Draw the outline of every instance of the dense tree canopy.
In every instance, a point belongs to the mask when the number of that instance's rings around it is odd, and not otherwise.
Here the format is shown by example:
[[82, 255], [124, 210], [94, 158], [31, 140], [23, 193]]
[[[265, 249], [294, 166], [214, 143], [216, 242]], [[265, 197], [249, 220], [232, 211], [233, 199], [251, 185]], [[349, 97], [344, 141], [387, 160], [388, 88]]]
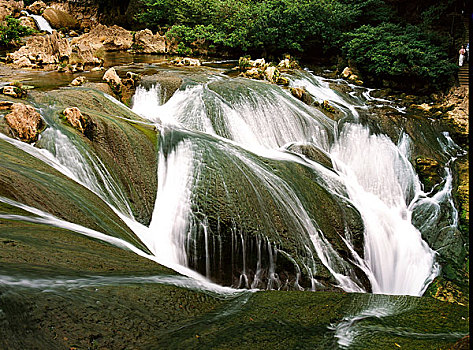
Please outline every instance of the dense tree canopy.
[[146, 9], [139, 17], [152, 29], [164, 31], [168, 37], [179, 43], [178, 52], [182, 54], [190, 54], [203, 44], [218, 53], [280, 55], [286, 52], [296, 56], [308, 55], [321, 56], [326, 54], [341, 55], [355, 63], [362, 72], [383, 79], [397, 79], [402, 76], [422, 80], [441, 85], [457, 68], [447, 56], [450, 41], [445, 15], [452, 8], [453, 0], [440, 3], [426, 1], [416, 7], [417, 15], [411, 15], [413, 23], [397, 14], [393, 1], [375, 0], [167, 0], [143, 0]]

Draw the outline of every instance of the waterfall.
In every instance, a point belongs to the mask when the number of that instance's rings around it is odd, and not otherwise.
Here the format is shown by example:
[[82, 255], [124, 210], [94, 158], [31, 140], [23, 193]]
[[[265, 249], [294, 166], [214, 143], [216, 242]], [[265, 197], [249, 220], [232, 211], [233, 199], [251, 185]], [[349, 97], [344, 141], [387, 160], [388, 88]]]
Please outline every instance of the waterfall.
[[[372, 99], [368, 90], [362, 91], [359, 97], [342, 95], [330, 89], [328, 83], [308, 72], [303, 72], [291, 78], [291, 85], [303, 87], [320, 100], [327, 100], [355, 121], [340, 124], [339, 131], [333, 132], [337, 125], [314, 108], [310, 108], [276, 86], [244, 79], [217, 78], [205, 83], [189, 83], [174, 94], [166, 104], [158, 103], [159, 90], [138, 88], [134, 97], [133, 109], [157, 124], [190, 132], [200, 132], [216, 139], [227, 155], [232, 154], [251, 169], [252, 174], [267, 186], [274, 197], [295, 220], [298, 231], [307, 233], [311, 241], [308, 247], [335, 277], [339, 287], [348, 291], [362, 291], [363, 287], [347, 271], [346, 261], [337, 254], [294, 191], [278, 176], [269, 172], [230, 145], [236, 145], [258, 155], [284, 161], [302, 163], [325, 180], [324, 185], [332, 195], [342, 197], [360, 212], [364, 225], [364, 258], [357, 254], [347, 237], [345, 241], [352, 254], [352, 261], [369, 277], [373, 293], [421, 295], [440, 270], [435, 260], [435, 253], [423, 240], [420, 232], [412, 223], [412, 210], [424, 196], [418, 179], [406, 153], [409, 147], [407, 137], [397, 146], [386, 136], [372, 134], [368, 128], [356, 122], [359, 108], [367, 108], [364, 102]], [[174, 242], [171, 251], [175, 256], [175, 262], [188, 263], [189, 256], [175, 251], [176, 241], [183, 250], [185, 245], [196, 244], [192, 231], [193, 209], [191, 190], [192, 154], [190, 143], [187, 141], [178, 145], [165, 161], [160, 155], [160, 163], [166, 163], [166, 172], [160, 175], [160, 180], [165, 181], [159, 192], [166, 198], [167, 191], [179, 193], [166, 208], [177, 218], [175, 226], [167, 219], [155, 219], [161, 223], [161, 228], [173, 237], [165, 239]], [[309, 144], [330, 157], [335, 173], [321, 170], [320, 164], [304, 159], [295, 158], [285, 150], [291, 144]], [[209, 240], [207, 227], [203, 236], [207, 255]], [[207, 167], [212, 166], [199, 156], [199, 163]], [[429, 199], [437, 203], [443, 200], [439, 196]], [[446, 184], [443, 192], [451, 191]], [[172, 204], [179, 197], [179, 205]], [[157, 208], [161, 206], [158, 195]], [[176, 158], [185, 149], [189, 150]], [[170, 173], [172, 182], [168, 185]], [[173, 226], [164, 229], [165, 224]], [[160, 246], [157, 240], [153, 245]], [[201, 219], [200, 225], [206, 226]]]
[[183, 141], [177, 145], [173, 151], [165, 157], [163, 153], [160, 153], [158, 173], [159, 182], [155, 208], [149, 228], [149, 232], [154, 236], [148, 238], [151, 242], [152, 251], [163, 260], [182, 265], [187, 267], [187, 256], [185, 252], [186, 239], [189, 228], [189, 214], [191, 202], [191, 191], [193, 183], [194, 167], [194, 154], [192, 146], [189, 142]]
[[58, 129], [51, 127], [43, 132], [35, 147], [0, 134], [0, 138], [10, 143], [19, 149], [28, 153], [41, 160], [75, 181], [83, 185], [96, 194], [109, 204], [112, 208], [129, 217], [133, 217], [132, 211], [124, 193], [102, 162], [99, 158], [82, 147], [78, 144], [74, 143], [71, 135], [67, 136]]
[[409, 207], [410, 202], [420, 190], [420, 184], [409, 161], [387, 137], [382, 135], [370, 135], [368, 129], [356, 124], [345, 124], [340, 136], [331, 153], [335, 166], [345, 181], [350, 197], [363, 216], [365, 225], [365, 260], [372, 273], [371, 280], [374, 293], [420, 295], [426, 287], [426, 282], [430, 282], [439, 271], [435, 261], [435, 254], [421, 238], [421, 233], [411, 223], [411, 211]]
[[[335, 122], [315, 107], [306, 105], [278, 86], [242, 78], [229, 78], [223, 75], [187, 77], [179, 90], [164, 104], [160, 85], [138, 86], [132, 100], [132, 110], [152, 122], [159, 131], [158, 182], [156, 200], [149, 227], [142, 225], [134, 219], [127, 196], [89, 144], [52, 122], [33, 147], [1, 135], [2, 139], [41, 160], [87, 188], [104, 200], [162, 264], [180, 270], [192, 269], [212, 280], [239, 288], [298, 289], [328, 289], [334, 286], [349, 292], [368, 292], [384, 294], [421, 295], [439, 272], [435, 251], [421, 238], [442, 223], [442, 230], [455, 230], [459, 220], [451, 195], [453, 178], [447, 164], [444, 181], [431, 193], [425, 193], [410, 161], [411, 140], [403, 131], [397, 143], [363, 125], [358, 110], [369, 111], [366, 102], [373, 101], [368, 90], [358, 87], [356, 94], [335, 93], [325, 79], [304, 71], [288, 75], [293, 86], [303, 85], [314, 98], [327, 100], [342, 111], [345, 117]], [[438, 135], [438, 143], [448, 158], [459, 152], [448, 135]], [[311, 152], [299, 154], [295, 146], [305, 147]]]
[[53, 29], [52, 28], [49, 23], [45, 18], [40, 15], [29, 14], [27, 11], [23, 11], [21, 12], [29, 17], [33, 18], [37, 26], [39, 31], [44, 31], [48, 33], [48, 34], [52, 34]]

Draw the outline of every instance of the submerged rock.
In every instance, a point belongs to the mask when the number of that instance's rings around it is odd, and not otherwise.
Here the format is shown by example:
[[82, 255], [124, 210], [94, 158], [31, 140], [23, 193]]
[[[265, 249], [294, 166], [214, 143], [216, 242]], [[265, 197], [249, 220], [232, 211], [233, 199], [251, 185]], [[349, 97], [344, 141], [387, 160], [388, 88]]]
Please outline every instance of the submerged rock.
[[84, 76], [80, 76], [78, 77], [77, 77], [73, 80], [71, 81], [70, 85], [75, 86], [79, 86], [85, 83], [86, 79], [86, 77]]
[[178, 57], [171, 61], [172, 64], [179, 66], [200, 66], [201, 64], [200, 60], [198, 59], [187, 57], [181, 58], [183, 57]]
[[301, 154], [305, 156], [311, 160], [323, 165], [329, 169], [333, 169], [331, 158], [324, 152], [312, 144], [305, 144], [303, 145], [297, 144], [287, 147], [290, 151]]
[[41, 116], [34, 107], [20, 103], [15, 103], [11, 105], [11, 112], [5, 116], [5, 120], [12, 130], [14, 136], [24, 142], [31, 143], [37, 140], [39, 134], [42, 128], [44, 128], [45, 124]]
[[161, 73], [142, 77], [139, 83], [147, 88], [148, 88], [154, 85], [159, 85], [161, 94], [160, 99], [163, 104], [167, 102], [177, 90], [181, 87], [183, 80], [179, 76], [171, 74], [164, 73]]

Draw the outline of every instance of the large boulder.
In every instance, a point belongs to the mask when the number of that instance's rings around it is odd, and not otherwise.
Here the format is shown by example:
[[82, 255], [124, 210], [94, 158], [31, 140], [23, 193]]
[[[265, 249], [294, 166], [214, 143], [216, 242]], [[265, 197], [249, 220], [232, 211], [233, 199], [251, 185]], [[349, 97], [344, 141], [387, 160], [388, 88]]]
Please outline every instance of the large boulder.
[[131, 49], [133, 42], [133, 36], [131, 32], [121, 27], [115, 25], [110, 27], [99, 24], [92, 29], [91, 29], [89, 33], [83, 34], [82, 36], [72, 39], [71, 44], [89, 44], [93, 50], [116, 51]]
[[68, 29], [73, 29], [80, 28], [76, 19], [66, 12], [53, 8], [49, 7], [44, 10], [42, 15], [49, 23], [53, 29], [61, 29], [63, 28]]
[[160, 35], [157, 33], [153, 35], [152, 31], [148, 29], [139, 31], [135, 34], [134, 41], [134, 45], [135, 51], [146, 53], [152, 53], [161, 54], [167, 52], [166, 45], [165, 37]]
[[7, 62], [11, 63], [16, 67], [21, 68], [28, 67], [33, 68], [56, 69], [60, 63], [63, 67], [65, 72], [67, 64], [79, 67], [83, 70], [88, 66], [98, 66], [103, 62], [96, 56], [97, 52], [87, 42], [82, 42], [71, 46], [66, 38], [62, 38], [55, 30], [52, 34], [43, 36], [35, 36], [29, 39], [25, 45], [15, 52], [7, 54]]
[[41, 130], [45, 125], [45, 124], [39, 113], [31, 106], [20, 103], [15, 103], [11, 105], [11, 112], [5, 116], [5, 120], [10, 128], [14, 136], [23, 141], [29, 143], [36, 141]]
[[12, 62], [15, 67], [26, 67], [28, 63], [25, 58], [31, 63], [31, 67], [51, 67], [52, 65], [56, 66], [60, 62], [69, 57], [72, 52], [71, 48], [67, 39], [60, 37], [58, 33], [54, 31], [52, 34], [44, 36], [36, 36], [29, 39], [24, 47], [23, 45], [19, 50], [12, 53], [7, 54], [7, 61]]
[[87, 66], [98, 66], [102, 64], [103, 60], [97, 57], [101, 55], [87, 43], [83, 42], [81, 43], [75, 44], [71, 46], [71, 50], [72, 50], [71, 54], [69, 58], [69, 64], [81, 64]]

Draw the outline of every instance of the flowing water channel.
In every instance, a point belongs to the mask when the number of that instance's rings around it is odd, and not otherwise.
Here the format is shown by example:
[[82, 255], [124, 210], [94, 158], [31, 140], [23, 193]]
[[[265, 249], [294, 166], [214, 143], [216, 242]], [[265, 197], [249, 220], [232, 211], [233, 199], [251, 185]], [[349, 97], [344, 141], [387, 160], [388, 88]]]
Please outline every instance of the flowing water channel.
[[[160, 82], [138, 86], [132, 101], [132, 110], [157, 128], [159, 136], [156, 201], [149, 225], [138, 222], [134, 217], [130, 202], [117, 180], [97, 154], [71, 132], [52, 122], [43, 133], [35, 148], [1, 135], [3, 140], [42, 161], [91, 191], [107, 204], [128, 226], [149, 251], [149, 254], [129, 243], [85, 227], [58, 219], [50, 214], [4, 197], [0, 201], [30, 213], [32, 217], [5, 215], [1, 218], [41, 222], [75, 231], [129, 249], [189, 276], [190, 280], [181, 278], [163, 283], [191, 284], [192, 279], [210, 287], [209, 281], [235, 288], [259, 289], [329, 290], [335, 288], [348, 292], [421, 296], [440, 270], [435, 251], [421, 238], [436, 227], [455, 228], [458, 224], [458, 215], [452, 201], [452, 174], [449, 168], [459, 150], [447, 134], [438, 132], [436, 150], [448, 159], [443, 182], [433, 191], [426, 194], [411, 162], [412, 138], [402, 130], [397, 141], [373, 129], [363, 121], [375, 106], [388, 107], [400, 114], [405, 112], [392, 102], [371, 97], [372, 90], [349, 85], [350, 94], [331, 89], [330, 84], [347, 85], [344, 81], [322, 78], [307, 70], [286, 74], [291, 86], [303, 86], [318, 103], [326, 100], [339, 111], [337, 118], [332, 119], [320, 109], [305, 104], [292, 96], [289, 90], [264, 82], [226, 76], [222, 71], [200, 69], [196, 74], [182, 73], [183, 84], [166, 102]], [[348, 347], [356, 337], [354, 327], [361, 319], [395, 314], [403, 305], [385, 308], [372, 304], [332, 326], [340, 347]], [[61, 286], [67, 284], [108, 283], [104, 280], [52, 281], [38, 280], [26, 281], [5, 277], [1, 283]], [[40, 111], [45, 115], [49, 112], [46, 107]]]
[[[209, 167], [225, 167], [230, 164], [247, 179], [259, 198], [258, 209], [265, 211], [264, 195], [257, 191], [267, 191], [277, 207], [287, 216], [297, 230], [311, 260], [317, 257], [335, 278], [338, 285], [346, 291], [365, 291], [366, 289], [350, 271], [346, 259], [338, 254], [325, 236], [324, 230], [308, 211], [289, 178], [279, 176], [264, 165], [264, 160], [296, 164], [313, 173], [332, 198], [351, 205], [359, 212], [363, 221], [364, 248], [360, 255], [350, 241], [350, 228], [346, 227], [344, 241], [351, 254], [350, 263], [360, 268], [368, 276], [373, 293], [420, 295], [439, 271], [434, 252], [422, 239], [420, 230], [412, 224], [412, 211], [424, 200], [440, 203], [444, 198], [440, 195], [430, 197], [425, 193], [409, 159], [410, 139], [404, 133], [396, 145], [387, 136], [373, 133], [358, 122], [358, 110], [366, 107], [366, 96], [344, 96], [329, 88], [328, 83], [309, 72], [302, 72], [290, 77], [292, 86], [304, 86], [316, 99], [328, 100], [346, 116], [337, 124], [314, 108], [309, 108], [279, 87], [260, 82], [213, 76], [203, 83], [190, 80], [164, 104], [160, 101], [160, 84], [137, 88], [132, 109], [161, 128], [159, 174], [160, 183], [155, 211], [150, 229], [154, 234], [145, 240], [148, 246], [163, 247], [163, 238], [167, 247], [172, 247], [170, 259], [177, 263], [192, 266], [196, 250], [192, 247], [202, 234], [205, 251], [205, 272], [210, 278], [210, 260], [223, 258], [215, 246], [215, 237], [220, 232], [212, 232], [208, 218], [195, 212], [200, 203], [198, 189], [209, 181], [207, 173]], [[332, 162], [332, 169], [289, 151], [296, 145], [311, 146]], [[238, 285], [248, 287], [245, 243], [242, 243], [243, 277], [245, 283]], [[255, 275], [260, 274], [262, 259], [255, 259]], [[261, 223], [270, 231], [277, 230], [270, 221], [266, 222]], [[223, 177], [223, 186], [234, 187]], [[279, 282], [268, 276], [271, 286]], [[447, 179], [444, 186], [446, 191], [451, 180]], [[307, 262], [307, 270], [316, 269]], [[235, 216], [231, 219], [238, 223], [239, 217]], [[246, 238], [237, 234], [236, 240]]]

